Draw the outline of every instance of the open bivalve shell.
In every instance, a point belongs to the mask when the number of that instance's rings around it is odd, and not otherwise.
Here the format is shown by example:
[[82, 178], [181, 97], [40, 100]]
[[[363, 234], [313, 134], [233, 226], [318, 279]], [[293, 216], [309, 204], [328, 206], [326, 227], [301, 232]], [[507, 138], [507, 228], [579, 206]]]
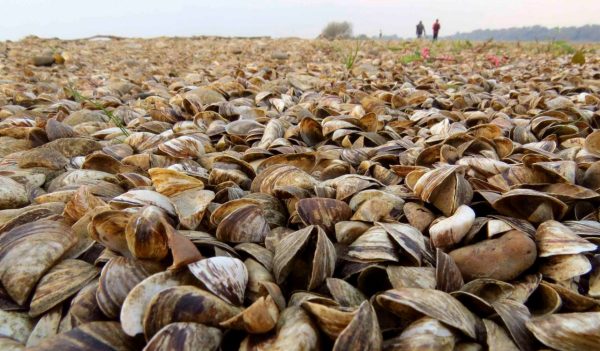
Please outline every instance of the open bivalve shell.
[[248, 281], [248, 272], [246, 267], [242, 261], [236, 258], [224, 257], [212, 257], [188, 265], [190, 272], [199, 279], [203, 286], [216, 295], [233, 305], [241, 305], [244, 300], [244, 295]]
[[566, 204], [559, 200], [551, 196], [534, 190], [524, 189], [511, 190], [505, 193], [491, 205], [501, 214], [508, 216], [525, 219], [533, 223], [537, 224], [545, 221], [554, 219], [559, 220], [564, 216], [568, 208]]
[[473, 195], [473, 191], [471, 186], [465, 178], [463, 174], [464, 170], [459, 166], [444, 166], [423, 174], [418, 180], [414, 187], [415, 194], [424, 201], [432, 204], [448, 217], [456, 211], [459, 206], [471, 203]]
[[[293, 285], [303, 289], [313, 290], [323, 283], [325, 279], [332, 276], [334, 271], [336, 259], [336, 253], [335, 248], [325, 233], [321, 228], [312, 225], [305, 228], [285, 236], [276, 246], [273, 261], [273, 272], [278, 284], [283, 284], [286, 280]], [[300, 267], [304, 268], [302, 270], [298, 269]]]
[[49, 310], [67, 299], [78, 291], [95, 277], [100, 272], [97, 268], [84, 261], [72, 259], [66, 259], [51, 268], [38, 283], [30, 304], [29, 314], [35, 317]]
[[210, 351], [217, 351], [223, 338], [223, 334], [218, 328], [209, 327], [199, 323], [192, 323], [180, 322], [178, 323], [172, 323], [167, 325], [154, 335], [148, 342], [144, 349], [146, 351], [173, 350], [191, 351], [200, 349]]
[[457, 300], [448, 294], [437, 290], [429, 289], [404, 288], [389, 290], [376, 297], [377, 302], [386, 308], [388, 308], [395, 314], [402, 316], [403, 313], [411, 313], [411, 311], [416, 311], [432, 318], [436, 319], [461, 331], [473, 339], [477, 339], [481, 321]]
[[451, 328], [446, 326], [441, 322], [435, 319], [428, 317], [424, 317], [413, 322], [403, 330], [401, 334], [396, 337], [388, 339], [384, 344], [385, 349], [390, 349], [394, 350], [407, 349], [415, 350], [422, 349], [449, 350], [454, 350], [457, 340], [455, 333]]
[[558, 255], [577, 254], [595, 250], [597, 246], [578, 236], [570, 229], [566, 226], [554, 220], [550, 220], [539, 225], [536, 234], [536, 243], [539, 251], [538, 256], [541, 257], [546, 257]]
[[143, 323], [145, 336], [149, 339], [165, 326], [172, 323], [179, 322], [192, 322], [204, 324], [208, 326], [218, 327], [220, 323], [229, 319], [241, 312], [240, 308], [231, 305], [212, 294], [195, 286], [185, 285], [167, 288], [155, 294], [147, 306]]
[[19, 226], [3, 234], [0, 238], [0, 281], [9, 295], [17, 304], [22, 305], [29, 297], [42, 275], [58, 262], [61, 256], [77, 243], [77, 239], [70, 227], [61, 222], [45, 220], [41, 220]]
[[106, 316], [110, 318], [114, 318], [118, 317], [123, 303], [130, 291], [140, 282], [147, 277], [161, 269], [160, 265], [150, 262], [143, 262], [136, 259], [117, 256], [111, 259], [103, 268], [99, 279], [99, 286], [96, 295], [99, 307]]
[[251, 334], [258, 334], [267, 333], [275, 327], [279, 318], [279, 308], [271, 296], [261, 297], [255, 301], [247, 308], [235, 316], [225, 321], [221, 322], [222, 327], [241, 330]]
[[159, 272], [149, 276], [135, 285], [127, 295], [122, 306], [120, 319], [123, 330], [127, 335], [134, 336], [143, 333], [143, 320], [146, 309], [152, 298], [159, 292], [167, 288], [182, 285], [191, 285], [194, 281], [194, 277], [188, 272], [184, 270], [180, 271], [171, 271]]
[[573, 313], [557, 314], [539, 317], [535, 317], [526, 322], [527, 327], [539, 341], [548, 346], [556, 349], [572, 351], [577, 350], [589, 350], [597, 348], [600, 341], [598, 331], [600, 320], [600, 312], [588, 312], [584, 313]]
[[139, 259], [160, 260], [166, 257], [168, 253], [168, 242], [164, 223], [166, 220], [164, 212], [156, 206], [147, 206], [134, 215], [130, 218], [125, 229], [125, 237], [127, 244], [129, 250], [133, 256]]

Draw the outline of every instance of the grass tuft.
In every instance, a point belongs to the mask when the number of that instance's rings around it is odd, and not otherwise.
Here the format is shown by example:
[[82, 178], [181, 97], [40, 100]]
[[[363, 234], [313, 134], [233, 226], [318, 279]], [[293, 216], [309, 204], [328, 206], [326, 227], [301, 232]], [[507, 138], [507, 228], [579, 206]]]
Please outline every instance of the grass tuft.
[[358, 55], [360, 48], [362, 45], [362, 41], [358, 40], [356, 40], [356, 45], [351, 50], [344, 54], [344, 63], [345, 67], [349, 70], [351, 70], [357, 62], [358, 60]]
[[546, 49], [547, 51], [555, 56], [559, 56], [563, 55], [572, 54], [576, 53], [576, 49], [574, 48], [565, 41], [563, 40], [554, 40], [550, 42], [549, 42], [547, 47]]
[[82, 95], [77, 89], [72, 86], [67, 86], [66, 90], [76, 101], [81, 103], [83, 101], [91, 103], [97, 109], [101, 110], [109, 119], [111, 121], [120, 129], [125, 136], [129, 136], [130, 134], [126, 128], [122, 120], [116, 116], [110, 111], [103, 107], [102, 105], [95, 101]]
[[419, 51], [416, 51], [412, 54], [405, 55], [400, 58], [400, 61], [401, 63], [406, 65], [417, 61], [421, 61], [422, 59], [422, 57]]

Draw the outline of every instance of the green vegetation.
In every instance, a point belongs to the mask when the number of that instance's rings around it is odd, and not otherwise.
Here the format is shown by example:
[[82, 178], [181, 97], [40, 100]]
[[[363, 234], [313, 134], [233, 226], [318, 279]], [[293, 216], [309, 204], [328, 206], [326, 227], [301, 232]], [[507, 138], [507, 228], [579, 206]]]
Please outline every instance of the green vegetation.
[[357, 62], [359, 50], [362, 45], [363, 41], [357, 40], [354, 47], [352, 49], [345, 53], [343, 61], [345, 66], [348, 70], [352, 69], [356, 62]]
[[571, 60], [572, 63], [581, 65], [585, 64], [586, 61], [585, 56], [583, 50], [578, 50], [573, 56]]
[[116, 116], [110, 111], [105, 108], [99, 103], [84, 96], [80, 93], [72, 85], [65, 88], [67, 92], [74, 97], [73, 98], [78, 102], [82, 102], [83, 101], [91, 103], [95, 108], [102, 111], [109, 119], [111, 121], [120, 129], [125, 136], [129, 136], [130, 134], [126, 128], [122, 120]]
[[403, 64], [409, 64], [416, 61], [420, 61], [422, 58], [420, 52], [416, 51], [414, 53], [402, 56], [399, 61]]
[[457, 41], [452, 41], [452, 44], [451, 51], [456, 54], [461, 52], [465, 50], [471, 49], [473, 48], [473, 44], [468, 40], [455, 40]]
[[573, 47], [563, 40], [558, 40], [556, 41], [554, 40], [549, 43], [548, 42], [547, 51], [548, 52], [558, 56], [561, 55], [570, 54], [574, 54], [576, 51]]

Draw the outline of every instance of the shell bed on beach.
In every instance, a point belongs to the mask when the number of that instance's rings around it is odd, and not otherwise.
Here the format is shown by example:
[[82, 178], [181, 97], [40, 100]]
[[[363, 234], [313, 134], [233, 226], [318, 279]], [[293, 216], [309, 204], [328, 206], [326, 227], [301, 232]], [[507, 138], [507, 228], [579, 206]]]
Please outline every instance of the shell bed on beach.
[[0, 42], [0, 350], [389, 350], [600, 350], [600, 45], [557, 42], [520, 43], [452, 41], [321, 40], [211, 37], [132, 39], [106, 36], [75, 40], [28, 38], [14, 42]]

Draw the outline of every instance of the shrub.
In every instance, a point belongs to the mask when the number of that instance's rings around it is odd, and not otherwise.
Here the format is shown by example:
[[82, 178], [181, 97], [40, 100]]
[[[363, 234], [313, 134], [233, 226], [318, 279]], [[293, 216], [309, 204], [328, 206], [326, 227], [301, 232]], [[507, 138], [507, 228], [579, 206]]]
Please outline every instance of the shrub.
[[352, 23], [345, 21], [343, 22], [332, 22], [328, 23], [326, 27], [321, 31], [321, 37], [332, 40], [332, 39], [345, 38], [350, 38], [352, 35]]

